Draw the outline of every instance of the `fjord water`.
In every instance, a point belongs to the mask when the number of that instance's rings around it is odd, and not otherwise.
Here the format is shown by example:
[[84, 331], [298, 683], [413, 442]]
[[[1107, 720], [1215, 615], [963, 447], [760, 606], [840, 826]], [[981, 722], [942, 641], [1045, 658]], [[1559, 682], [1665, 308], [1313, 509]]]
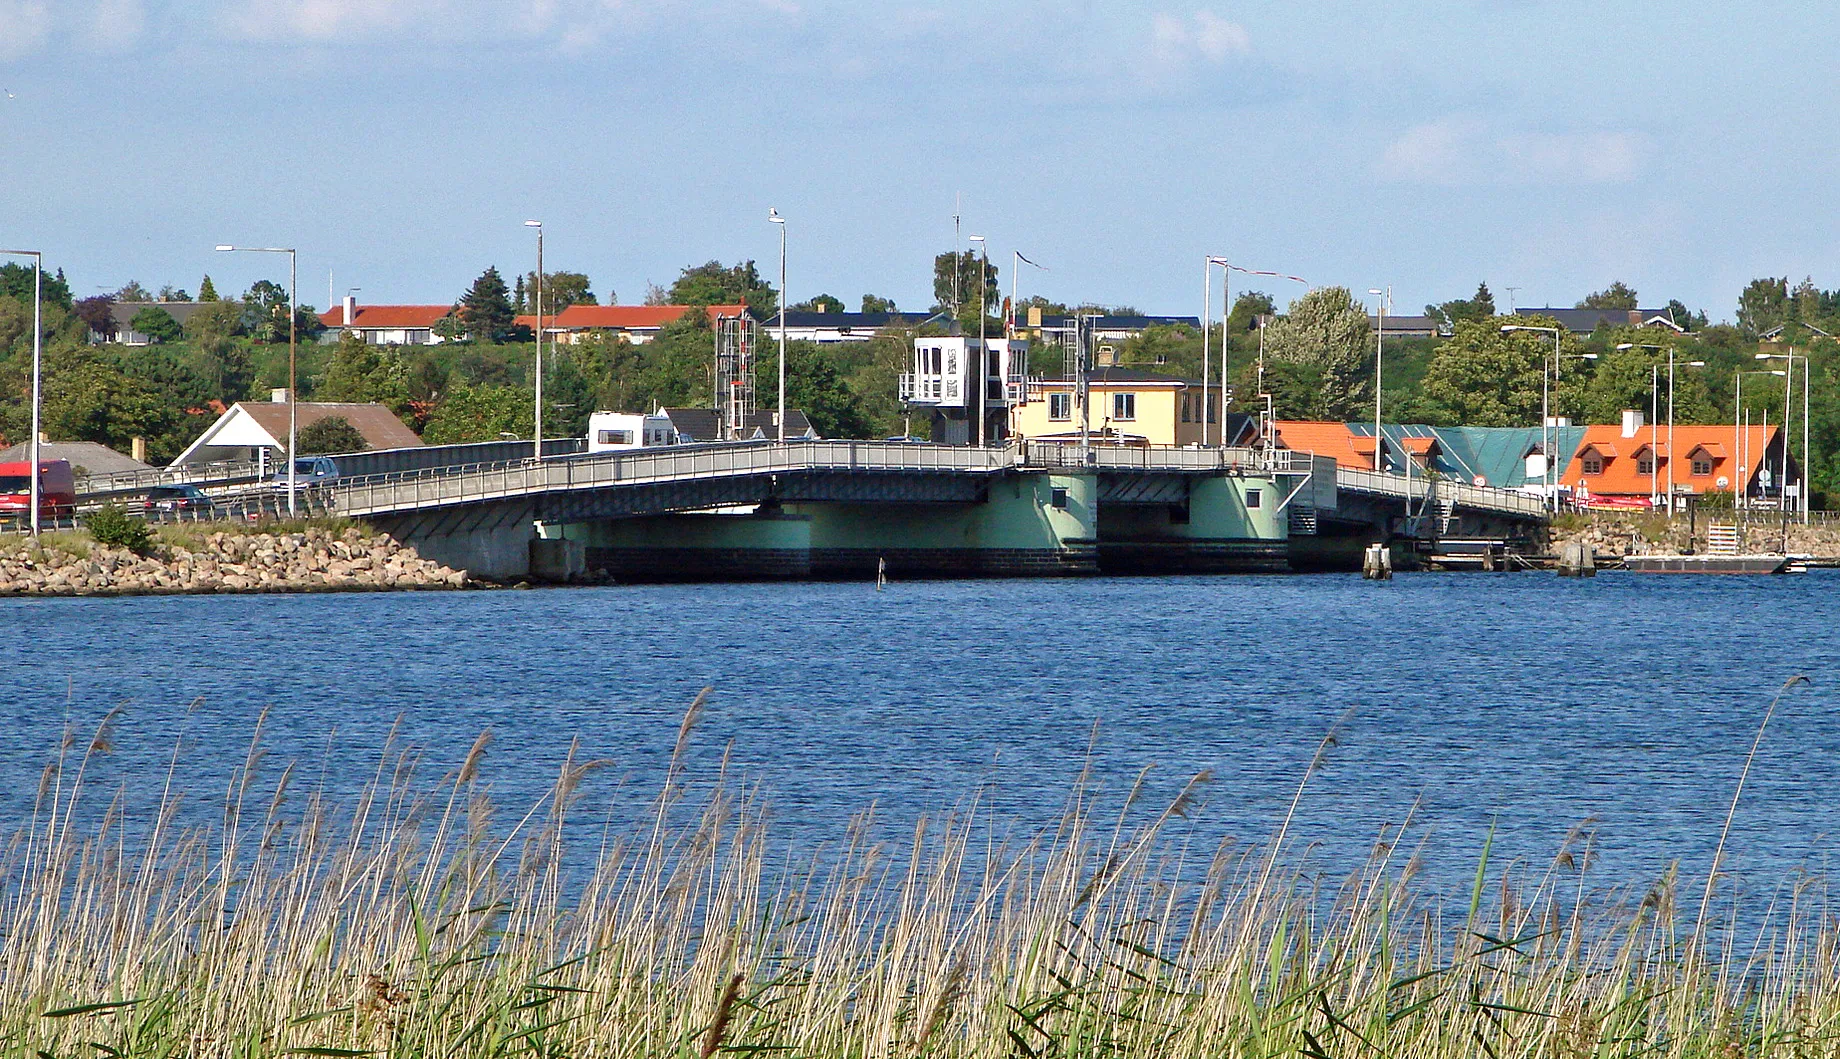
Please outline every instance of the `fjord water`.
[[506, 818], [534, 803], [569, 754], [612, 763], [590, 777], [576, 817], [624, 829], [659, 787], [685, 705], [705, 686], [714, 687], [690, 749], [690, 775], [706, 784], [720, 768], [759, 789], [776, 838], [796, 846], [837, 840], [862, 809], [898, 837], [920, 813], [974, 806], [999, 830], [1022, 835], [1052, 825], [1084, 767], [1114, 809], [1147, 766], [1147, 806], [1165, 804], [1196, 771], [1213, 771], [1202, 802], [1174, 832], [1204, 854], [1223, 839], [1269, 839], [1325, 733], [1337, 733], [1298, 810], [1293, 858], [1334, 877], [1361, 864], [1383, 825], [1406, 823], [1432, 886], [1462, 890], [1492, 827], [1495, 857], [1542, 869], [1577, 825], [1586, 824], [1600, 882], [1645, 884], [1677, 858], [1688, 873], [1705, 870], [1758, 721], [1788, 677], [1813, 680], [1785, 694], [1737, 810], [1728, 863], [1755, 894], [1806, 870], [1824, 871], [1840, 830], [1840, 716], [1833, 691], [1840, 573], [1771, 578], [1426, 574], [1378, 585], [1343, 576], [892, 583], [652, 586], [494, 592], [4, 601], [0, 654], [0, 823], [22, 823], [68, 725], [79, 753], [106, 712], [122, 709], [86, 781], [144, 811], [169, 783], [204, 820], [218, 814], [231, 772], [257, 743], [265, 791], [291, 762], [294, 783], [347, 799], [376, 775], [389, 741], [423, 751], [420, 780], [431, 786], [458, 764], [482, 728], [496, 735], [483, 769]]

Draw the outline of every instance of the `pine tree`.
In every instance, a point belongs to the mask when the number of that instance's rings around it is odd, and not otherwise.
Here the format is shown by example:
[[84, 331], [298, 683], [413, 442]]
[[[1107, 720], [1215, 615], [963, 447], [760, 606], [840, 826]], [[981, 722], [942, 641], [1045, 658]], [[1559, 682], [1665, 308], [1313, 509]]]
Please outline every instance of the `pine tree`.
[[211, 278], [207, 274], [202, 279], [197, 300], [202, 303], [207, 302], [215, 302], [220, 300]]
[[458, 308], [458, 317], [474, 340], [502, 342], [515, 323], [515, 312], [510, 297], [510, 292], [496, 268], [492, 265], [481, 275], [462, 298]]

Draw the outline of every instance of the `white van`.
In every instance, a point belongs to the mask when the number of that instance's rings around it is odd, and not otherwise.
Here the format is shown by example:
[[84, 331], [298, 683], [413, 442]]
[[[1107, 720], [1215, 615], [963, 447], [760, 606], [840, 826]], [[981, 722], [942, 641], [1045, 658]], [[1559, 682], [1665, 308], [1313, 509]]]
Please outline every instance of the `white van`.
[[587, 450], [591, 453], [628, 450], [672, 445], [677, 442], [676, 433], [669, 418], [663, 415], [598, 411], [590, 415]]

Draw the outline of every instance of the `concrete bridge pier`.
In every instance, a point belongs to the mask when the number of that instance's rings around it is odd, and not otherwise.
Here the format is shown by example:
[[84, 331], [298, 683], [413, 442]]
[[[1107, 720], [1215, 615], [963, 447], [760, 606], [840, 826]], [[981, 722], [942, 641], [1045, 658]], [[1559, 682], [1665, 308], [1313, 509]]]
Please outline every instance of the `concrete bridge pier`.
[[484, 579], [506, 582], [530, 576], [532, 546], [536, 538], [534, 500], [522, 500], [422, 511], [367, 519], [371, 524], [405, 544], [413, 546], [420, 555]]
[[1178, 479], [1159, 490], [1155, 481], [1119, 481], [1101, 501], [1099, 552], [1101, 568], [1108, 573], [1182, 573], [1283, 572], [1289, 571], [1288, 515], [1279, 509], [1289, 491], [1282, 476], [1213, 475]]

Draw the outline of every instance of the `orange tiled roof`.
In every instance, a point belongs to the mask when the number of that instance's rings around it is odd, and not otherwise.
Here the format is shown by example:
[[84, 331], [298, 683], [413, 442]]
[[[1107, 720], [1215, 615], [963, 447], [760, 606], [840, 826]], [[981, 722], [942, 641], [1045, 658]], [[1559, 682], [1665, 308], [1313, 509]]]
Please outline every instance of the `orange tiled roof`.
[[[1620, 424], [1586, 426], [1582, 441], [1564, 469], [1561, 480], [1564, 485], [1599, 496], [1649, 496], [1657, 484], [1665, 491], [1669, 472], [1667, 425], [1641, 427], [1633, 437], [1624, 438]], [[1779, 434], [1779, 428], [1754, 426], [1735, 433], [1731, 426], [1677, 424], [1673, 429], [1674, 448], [1685, 455], [1672, 469], [1676, 488], [1699, 493], [1729, 491], [1737, 472], [1737, 461], [1729, 454], [1735, 440], [1743, 442], [1751, 454], [1747, 478], [1754, 477], [1763, 455]], [[1604, 462], [1601, 474], [1585, 475], [1582, 457], [1593, 448]], [[1640, 457], [1644, 449], [1657, 452], [1656, 475], [1639, 472]], [[1690, 460], [1701, 452], [1710, 458], [1711, 474], [1692, 475]], [[1728, 481], [1723, 489], [1717, 484], [1721, 476]]]
[[453, 305], [358, 305], [352, 323], [347, 326], [343, 321], [343, 306], [337, 306], [320, 314], [321, 323], [330, 328], [350, 327], [367, 329], [430, 328], [441, 319], [454, 311]]
[[1374, 461], [1374, 438], [1366, 435], [1355, 435], [1344, 422], [1313, 421], [1279, 421], [1274, 424], [1277, 441], [1281, 447], [1334, 458], [1341, 467], [1372, 470]]
[[[681, 305], [628, 305], [622, 306], [572, 305], [553, 315], [546, 314], [544, 322], [545, 329], [578, 330], [597, 329], [642, 330], [658, 329], [681, 318], [692, 307]], [[708, 306], [707, 310], [712, 321], [718, 317], [738, 315], [747, 311], [746, 304]], [[516, 324], [534, 328], [536, 321], [534, 314], [523, 314], [516, 318]]]

